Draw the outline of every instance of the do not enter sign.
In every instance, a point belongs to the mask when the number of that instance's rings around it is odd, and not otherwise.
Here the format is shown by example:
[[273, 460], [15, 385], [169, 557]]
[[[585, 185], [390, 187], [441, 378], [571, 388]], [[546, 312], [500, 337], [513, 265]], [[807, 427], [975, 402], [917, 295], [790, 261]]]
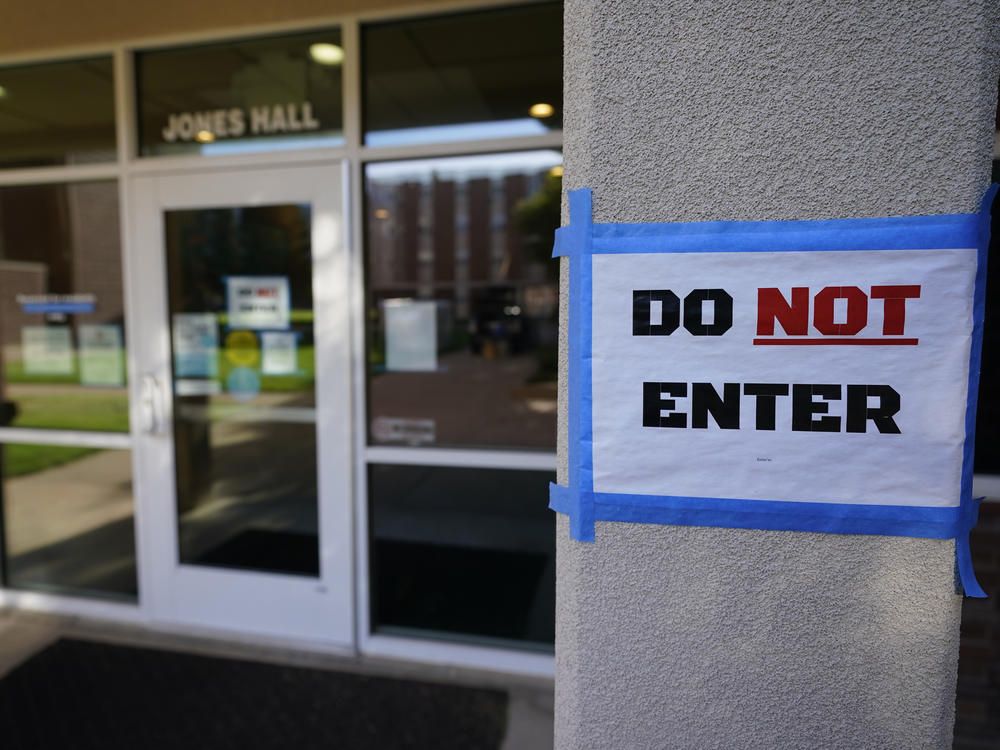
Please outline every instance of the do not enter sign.
[[[573, 537], [592, 542], [596, 520], [895, 535], [964, 539], [975, 520], [971, 456], [982, 327], [988, 213], [949, 216], [778, 222], [714, 222], [691, 224], [591, 224], [588, 190], [570, 193], [571, 225], [558, 230], [556, 254], [570, 256], [570, 482], [552, 490], [552, 508], [570, 514]], [[978, 592], [968, 561], [961, 560], [967, 592]]]

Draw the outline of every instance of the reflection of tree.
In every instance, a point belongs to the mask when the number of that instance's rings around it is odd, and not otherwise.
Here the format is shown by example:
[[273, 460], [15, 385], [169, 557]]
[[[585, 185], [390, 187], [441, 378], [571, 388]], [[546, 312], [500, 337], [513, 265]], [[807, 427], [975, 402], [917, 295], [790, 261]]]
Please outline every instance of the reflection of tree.
[[549, 174], [533, 194], [518, 202], [515, 211], [514, 219], [516, 227], [522, 235], [524, 247], [531, 253], [533, 259], [541, 263], [545, 269], [549, 279], [554, 280], [558, 274], [558, 264], [551, 261], [551, 254], [554, 242], [554, 234], [560, 223], [562, 180], [560, 176]]
[[[555, 233], [560, 223], [562, 182], [561, 176], [549, 173], [532, 194], [517, 203], [514, 213], [514, 223], [522, 237], [523, 246], [538, 266], [544, 269], [546, 279], [554, 288], [558, 275], [558, 264], [551, 259]], [[554, 337], [537, 347], [535, 355], [538, 363], [538, 370], [532, 378], [532, 382], [551, 382], [556, 380], [558, 367], [557, 342]], [[557, 326], [558, 307], [554, 306], [546, 322], [554, 331]]]

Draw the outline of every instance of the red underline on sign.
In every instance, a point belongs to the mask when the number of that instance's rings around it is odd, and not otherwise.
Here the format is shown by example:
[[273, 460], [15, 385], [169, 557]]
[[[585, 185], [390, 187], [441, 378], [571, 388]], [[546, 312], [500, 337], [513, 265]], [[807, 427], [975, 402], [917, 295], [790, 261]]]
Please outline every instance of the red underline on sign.
[[888, 346], [918, 346], [918, 338], [773, 338], [754, 338], [753, 345], [788, 345], [811, 346], [834, 345]]

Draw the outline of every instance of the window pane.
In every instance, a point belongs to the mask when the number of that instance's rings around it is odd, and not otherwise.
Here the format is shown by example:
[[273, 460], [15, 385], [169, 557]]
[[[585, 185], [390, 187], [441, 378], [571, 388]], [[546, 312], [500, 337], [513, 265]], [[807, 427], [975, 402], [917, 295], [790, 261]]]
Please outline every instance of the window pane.
[[548, 484], [555, 476], [547, 472], [387, 465], [370, 465], [369, 476], [373, 538], [371, 546], [373, 631], [381, 633], [468, 636], [470, 640], [515, 642], [545, 648], [554, 642], [555, 548], [554, 515], [547, 507]]
[[136, 57], [141, 155], [195, 153], [212, 154], [336, 145], [342, 144], [342, 51], [339, 28], [305, 34], [245, 40], [140, 53]]
[[[1000, 204], [995, 202], [992, 215], [990, 247], [987, 269], [987, 288], [976, 431], [975, 472], [995, 475], [1000, 474], [1000, 397], [996, 385], [1000, 380], [1000, 301], [1000, 255], [996, 251], [1000, 238]], [[993, 161], [993, 181], [1000, 179], [1000, 161]]]
[[558, 264], [550, 259], [554, 231], [559, 222], [561, 155], [555, 151], [527, 152], [374, 164], [366, 166], [370, 440], [379, 444], [483, 446], [555, 450]]
[[0, 444], [2, 491], [0, 498], [3, 513], [5, 585], [18, 588], [134, 600], [137, 595], [133, 502], [130, 451], [44, 445]]
[[89, 59], [0, 69], [0, 167], [32, 167], [110, 161], [116, 159], [116, 145], [112, 64], [110, 58]]
[[376, 146], [540, 134], [562, 127], [562, 3], [546, 4], [374, 25], [363, 27], [365, 143]]
[[0, 424], [22, 427], [123, 432], [129, 431], [126, 380], [124, 317], [117, 183], [110, 181], [51, 185], [0, 187], [0, 405]]
[[164, 217], [173, 362], [174, 432], [180, 560], [185, 563], [317, 576], [319, 572], [315, 390], [311, 252], [311, 206], [288, 204], [278, 205], [165, 211]]

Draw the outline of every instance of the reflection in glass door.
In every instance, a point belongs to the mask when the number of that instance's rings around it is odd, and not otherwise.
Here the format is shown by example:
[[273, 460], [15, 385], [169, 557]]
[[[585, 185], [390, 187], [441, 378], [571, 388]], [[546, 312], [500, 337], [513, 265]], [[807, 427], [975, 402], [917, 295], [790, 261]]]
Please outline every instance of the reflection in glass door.
[[13, 186], [0, 187], [0, 554], [1, 584], [7, 588], [133, 603], [138, 599], [127, 368], [126, 315], [123, 292], [117, 182], [108, 180]]
[[174, 413], [173, 429], [180, 561], [184, 563], [319, 576], [319, 555], [316, 466], [315, 374], [310, 227], [311, 207], [305, 203], [261, 206], [168, 210], [164, 214]]
[[144, 277], [141, 305], [146, 330], [159, 333], [143, 340], [139, 351], [143, 409], [142, 476], [151, 511], [145, 533], [153, 579], [149, 585], [157, 618], [226, 629], [347, 644], [352, 640], [350, 525], [350, 426], [347, 286], [340, 199], [341, 170], [333, 166], [141, 178], [134, 183], [139, 207], [137, 229], [144, 270], [164, 270]]

